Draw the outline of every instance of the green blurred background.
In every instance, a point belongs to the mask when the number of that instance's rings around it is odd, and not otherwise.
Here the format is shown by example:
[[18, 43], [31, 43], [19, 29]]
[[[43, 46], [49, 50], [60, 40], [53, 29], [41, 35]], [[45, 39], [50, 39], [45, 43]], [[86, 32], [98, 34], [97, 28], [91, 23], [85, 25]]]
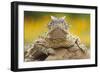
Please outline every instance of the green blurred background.
[[90, 14], [74, 13], [66, 13], [50, 12], [40, 12], [28, 11], [24, 11], [24, 43], [31, 43], [35, 41], [37, 39], [38, 39], [39, 36], [44, 35], [45, 35], [45, 34], [48, 30], [47, 26], [48, 24], [51, 20], [51, 16], [61, 17], [66, 16], [65, 21], [66, 19], [66, 21], [70, 26], [69, 30], [71, 34], [72, 33], [74, 35], [79, 36], [82, 42], [89, 48], [90, 46]]

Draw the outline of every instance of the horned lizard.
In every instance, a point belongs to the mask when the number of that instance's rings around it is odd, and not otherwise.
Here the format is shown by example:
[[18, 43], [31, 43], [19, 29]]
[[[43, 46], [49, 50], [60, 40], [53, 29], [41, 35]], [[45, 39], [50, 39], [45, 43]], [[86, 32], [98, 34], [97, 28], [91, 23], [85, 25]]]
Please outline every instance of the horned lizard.
[[87, 47], [83, 44], [81, 42], [79, 38], [79, 37], [72, 35], [69, 31], [69, 26], [65, 20], [65, 16], [60, 18], [59, 18], [52, 16], [51, 15], [51, 20], [48, 25], [48, 27], [49, 31], [48, 31], [46, 36], [45, 37], [41, 37], [34, 42], [31, 48], [26, 51], [25, 57], [25, 61], [35, 61], [50, 60], [57, 60], [72, 59], [80, 59], [89, 58], [89, 53]]

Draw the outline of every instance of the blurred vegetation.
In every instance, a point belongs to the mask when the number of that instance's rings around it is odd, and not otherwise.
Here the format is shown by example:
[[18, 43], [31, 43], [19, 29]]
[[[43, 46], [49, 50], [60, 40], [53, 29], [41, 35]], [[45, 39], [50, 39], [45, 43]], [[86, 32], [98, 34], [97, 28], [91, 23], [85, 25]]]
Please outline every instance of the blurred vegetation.
[[50, 12], [40, 12], [28, 11], [24, 11], [24, 39], [25, 41], [23, 42], [27, 43], [27, 42], [31, 43], [35, 41], [37, 38], [38, 40], [38, 37], [44, 34], [45, 36], [45, 34], [48, 30], [47, 26], [48, 24], [51, 20], [51, 16], [61, 17], [66, 16], [66, 20], [65, 18], [66, 21], [70, 26], [69, 30], [71, 34], [72, 33], [74, 35], [79, 36], [81, 40], [85, 45], [89, 47], [90, 45], [90, 14], [74, 13], [66, 13]]

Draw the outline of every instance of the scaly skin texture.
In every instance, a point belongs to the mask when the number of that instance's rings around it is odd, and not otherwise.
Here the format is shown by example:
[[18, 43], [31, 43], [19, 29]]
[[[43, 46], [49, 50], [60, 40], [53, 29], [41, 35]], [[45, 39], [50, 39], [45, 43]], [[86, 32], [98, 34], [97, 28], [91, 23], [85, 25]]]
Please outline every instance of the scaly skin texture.
[[89, 58], [89, 51], [84, 44], [82, 44], [79, 38], [75, 36], [74, 36], [71, 34], [70, 33], [68, 30], [68, 26], [64, 20], [64, 17], [58, 19], [52, 16], [52, 18], [51, 16], [52, 20], [48, 25], [49, 30], [47, 34], [47, 36], [43, 37], [40, 38], [35, 41], [35, 43], [33, 43], [33, 46], [25, 52], [25, 61], [35, 61], [50, 60], [62, 60], [69, 59], [67, 60], [72, 59], [85, 59]]

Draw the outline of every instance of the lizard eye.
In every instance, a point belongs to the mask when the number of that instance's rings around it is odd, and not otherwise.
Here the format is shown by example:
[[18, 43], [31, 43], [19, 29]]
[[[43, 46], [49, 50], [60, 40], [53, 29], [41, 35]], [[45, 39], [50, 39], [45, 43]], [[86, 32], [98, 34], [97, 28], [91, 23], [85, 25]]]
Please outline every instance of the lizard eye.
[[50, 22], [50, 25], [53, 26], [54, 25], [54, 21]]

